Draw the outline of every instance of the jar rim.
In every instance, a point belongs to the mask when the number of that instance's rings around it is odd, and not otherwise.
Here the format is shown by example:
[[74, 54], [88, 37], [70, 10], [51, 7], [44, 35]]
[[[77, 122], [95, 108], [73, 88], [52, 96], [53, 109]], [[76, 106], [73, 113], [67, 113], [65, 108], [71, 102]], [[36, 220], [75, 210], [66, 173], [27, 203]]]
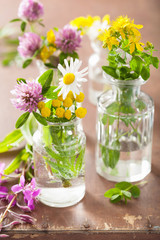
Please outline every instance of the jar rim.
[[128, 80], [124, 80], [116, 79], [107, 74], [103, 71], [103, 75], [104, 77], [110, 85], [121, 86], [136, 86], [134, 87], [139, 86], [144, 84], [148, 81], [141, 78], [143, 77], [139, 77], [136, 79]]

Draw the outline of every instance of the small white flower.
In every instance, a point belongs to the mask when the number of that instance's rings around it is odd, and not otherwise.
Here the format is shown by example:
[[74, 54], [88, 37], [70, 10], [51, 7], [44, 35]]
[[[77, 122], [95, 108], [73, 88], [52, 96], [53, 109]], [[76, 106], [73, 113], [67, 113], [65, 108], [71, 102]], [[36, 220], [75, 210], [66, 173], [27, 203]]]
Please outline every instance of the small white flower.
[[65, 58], [64, 62], [66, 67], [66, 69], [60, 64], [58, 64], [58, 68], [62, 74], [63, 76], [63, 77], [59, 79], [59, 86], [53, 91], [58, 91], [56, 90], [61, 89], [58, 95], [59, 96], [62, 94], [63, 99], [65, 99], [70, 90], [71, 91], [72, 91], [75, 98], [76, 98], [76, 93], [78, 96], [80, 92], [79, 88], [81, 87], [81, 83], [84, 82], [88, 81], [87, 80], [87, 79], [83, 77], [86, 76], [88, 73], [88, 67], [87, 67], [80, 71], [78, 71], [82, 64], [82, 61], [81, 61], [77, 59], [73, 62], [73, 58], [71, 58], [70, 61], [70, 67], [67, 60]]

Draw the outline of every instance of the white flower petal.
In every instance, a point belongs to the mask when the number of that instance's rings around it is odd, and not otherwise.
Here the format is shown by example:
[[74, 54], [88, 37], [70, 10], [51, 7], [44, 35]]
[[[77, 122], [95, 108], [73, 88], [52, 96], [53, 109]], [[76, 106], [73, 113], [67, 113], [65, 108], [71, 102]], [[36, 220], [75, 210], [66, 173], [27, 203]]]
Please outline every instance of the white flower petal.
[[69, 71], [69, 65], [67, 60], [65, 59], [64, 58], [65, 67], [66, 65], [66, 70]]
[[66, 73], [66, 71], [61, 64], [58, 64], [58, 68], [63, 75], [63, 77]]

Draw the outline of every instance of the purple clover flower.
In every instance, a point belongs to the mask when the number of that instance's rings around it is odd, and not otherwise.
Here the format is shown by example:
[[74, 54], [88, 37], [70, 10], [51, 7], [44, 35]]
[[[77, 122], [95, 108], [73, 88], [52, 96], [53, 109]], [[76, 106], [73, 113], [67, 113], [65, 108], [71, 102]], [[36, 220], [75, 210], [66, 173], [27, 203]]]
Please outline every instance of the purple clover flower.
[[29, 32], [25, 33], [22, 37], [19, 37], [19, 44], [18, 49], [17, 49], [21, 57], [26, 58], [32, 57], [34, 55], [35, 51], [39, 49], [41, 45], [41, 40], [40, 36], [37, 35], [37, 34]]
[[67, 25], [63, 27], [65, 28], [59, 30], [56, 34], [56, 39], [55, 43], [58, 48], [65, 53], [73, 53], [80, 45], [82, 38], [79, 31], [75, 28], [69, 25]]
[[18, 15], [21, 19], [30, 21], [31, 22], [35, 21], [41, 17], [44, 13], [43, 5], [39, 2], [35, 0], [22, 0], [22, 1], [19, 6], [18, 13]]
[[37, 110], [37, 106], [38, 102], [44, 100], [42, 93], [42, 88], [41, 84], [37, 83], [36, 81], [32, 81], [32, 82], [27, 80], [26, 83], [22, 82], [21, 83], [16, 85], [14, 90], [11, 91], [11, 93], [16, 97], [13, 99], [11, 99], [12, 104], [18, 109], [25, 111], [32, 112]]
[[5, 163], [0, 163], [0, 183], [3, 181], [1, 179], [4, 173], [5, 165]]
[[25, 185], [25, 179], [23, 175], [22, 175], [20, 179], [20, 184], [15, 184], [17, 185], [12, 186], [11, 190], [15, 193], [17, 194], [18, 193], [23, 192], [24, 196], [24, 200], [25, 202], [28, 206], [30, 210], [34, 210], [35, 206], [34, 207], [34, 202], [36, 199], [36, 198], [40, 193], [40, 189], [36, 189], [35, 181], [34, 177], [32, 180], [30, 184]]

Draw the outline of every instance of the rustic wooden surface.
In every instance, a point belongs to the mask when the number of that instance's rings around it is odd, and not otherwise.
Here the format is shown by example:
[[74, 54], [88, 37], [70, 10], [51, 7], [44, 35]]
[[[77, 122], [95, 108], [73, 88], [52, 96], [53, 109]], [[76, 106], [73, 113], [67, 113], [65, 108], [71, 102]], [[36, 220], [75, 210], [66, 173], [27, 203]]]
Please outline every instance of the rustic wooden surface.
[[[37, 219], [35, 226], [21, 225], [7, 232], [9, 239], [22, 239], [26, 240], [33, 239], [39, 239], [70, 240], [74, 239], [78, 240], [85, 239], [97, 240], [110, 239], [160, 239], [160, 193], [159, 189], [160, 181], [160, 109], [160, 94], [159, 71], [151, 68], [151, 77], [149, 81], [142, 89], [154, 98], [155, 106], [155, 112], [154, 135], [152, 161], [152, 172], [144, 179], [149, 182], [141, 188], [141, 195], [139, 199], [133, 200], [126, 205], [120, 203], [116, 205], [111, 204], [103, 195], [106, 190], [114, 186], [114, 183], [105, 180], [96, 174], [95, 167], [95, 155], [96, 135], [95, 131], [96, 115], [96, 107], [89, 103], [86, 96], [85, 104], [88, 110], [88, 114], [84, 121], [84, 127], [87, 138], [86, 165], [86, 194], [83, 200], [75, 206], [62, 209], [58, 208], [50, 208], [38, 202], [36, 209], [31, 215]], [[110, 1], [106, 0], [83, 0], [79, 1], [73, 0], [41, 0], [45, 8], [45, 23], [46, 27], [43, 31], [48, 30], [54, 26], [61, 27], [75, 17], [89, 14], [102, 16], [109, 12], [112, 19], [123, 14], [135, 19], [135, 23], [145, 25], [142, 31], [143, 37], [142, 41], [148, 41], [153, 42], [156, 48], [160, 48], [159, 40], [160, 34], [159, 22], [160, 22], [160, 0], [120, 0], [114, 0]], [[36, 77], [38, 73], [36, 66], [33, 65], [25, 70], [12, 66], [9, 68], [0, 67], [0, 102], [1, 106], [0, 115], [0, 141], [10, 131], [14, 128], [15, 122], [20, 113], [14, 109], [10, 102], [11, 95], [10, 91], [14, 86], [16, 78], [21, 77]], [[19, 0], [0, 0], [0, 26], [2, 26], [11, 19], [16, 17]], [[85, 37], [80, 52], [80, 56], [83, 61], [85, 66], [92, 51], [89, 45], [89, 41]], [[12, 159], [16, 153], [12, 151], [6, 154], [0, 154], [0, 161], [6, 161]], [[88, 84], [85, 84], [85, 91], [87, 96], [87, 89]], [[159, 57], [159, 52], [155, 54]]]

